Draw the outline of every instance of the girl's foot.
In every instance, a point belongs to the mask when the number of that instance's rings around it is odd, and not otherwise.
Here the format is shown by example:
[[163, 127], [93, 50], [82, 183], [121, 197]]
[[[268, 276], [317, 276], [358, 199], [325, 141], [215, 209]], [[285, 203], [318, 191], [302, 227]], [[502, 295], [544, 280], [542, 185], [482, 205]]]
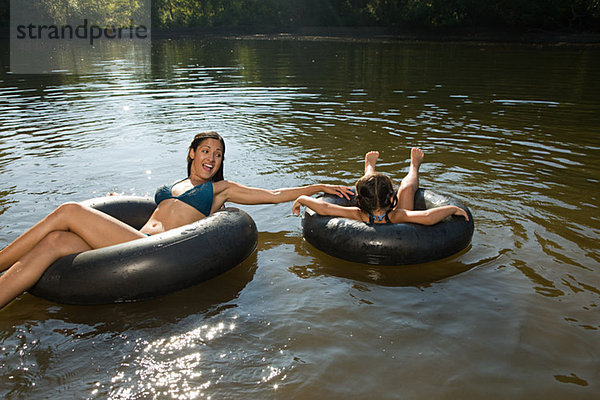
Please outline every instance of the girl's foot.
[[411, 150], [411, 166], [417, 168], [417, 170], [420, 166], [424, 158], [424, 153], [420, 148], [414, 147]]
[[379, 155], [379, 151], [371, 151], [365, 154], [365, 164], [364, 173], [365, 175], [374, 174], [375, 172], [376, 163], [378, 159]]

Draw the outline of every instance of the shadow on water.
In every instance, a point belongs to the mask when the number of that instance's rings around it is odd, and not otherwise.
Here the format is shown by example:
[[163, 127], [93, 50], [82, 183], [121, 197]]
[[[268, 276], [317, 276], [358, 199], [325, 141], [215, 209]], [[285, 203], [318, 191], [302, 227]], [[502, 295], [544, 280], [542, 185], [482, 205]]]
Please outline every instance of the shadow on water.
[[[150, 329], [167, 324], [175, 324], [193, 314], [206, 318], [219, 313], [223, 310], [236, 307], [235, 300], [246, 286], [253, 279], [257, 266], [257, 255], [256, 251], [243, 262], [231, 270], [212, 279], [176, 293], [141, 302], [87, 306], [64, 305], [55, 303], [26, 294], [17, 299], [3, 311], [5, 317], [0, 325], [0, 330], [5, 337], [14, 328], [32, 321], [41, 324], [52, 319], [83, 326], [86, 336], [109, 332], [122, 332], [132, 329]], [[75, 328], [72, 335], [78, 337], [79, 328]], [[89, 332], [88, 327], [94, 327], [93, 331]]]
[[467, 256], [474, 251], [471, 245], [453, 256], [440, 260], [421, 264], [398, 266], [384, 266], [363, 264], [343, 260], [329, 255], [317, 249], [308, 243], [303, 237], [287, 234], [281, 233], [260, 233], [259, 238], [259, 246], [261, 250], [268, 250], [277, 246], [292, 246], [296, 254], [301, 256], [307, 262], [302, 265], [295, 264], [287, 269], [302, 279], [331, 276], [384, 286], [393, 287], [409, 286], [426, 287], [435, 282], [452, 277], [485, 265], [496, 262], [502, 255], [479, 257], [475, 260]]

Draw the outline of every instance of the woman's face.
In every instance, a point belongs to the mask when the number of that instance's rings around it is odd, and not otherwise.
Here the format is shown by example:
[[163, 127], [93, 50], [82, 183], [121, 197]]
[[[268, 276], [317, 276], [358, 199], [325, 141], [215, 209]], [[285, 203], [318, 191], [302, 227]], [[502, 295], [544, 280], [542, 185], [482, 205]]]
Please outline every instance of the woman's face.
[[220, 141], [209, 137], [200, 143], [195, 150], [193, 149], [190, 150], [190, 156], [193, 160], [191, 168], [191, 175], [195, 175], [205, 180], [210, 180], [216, 173], [222, 165], [223, 157], [223, 147]]

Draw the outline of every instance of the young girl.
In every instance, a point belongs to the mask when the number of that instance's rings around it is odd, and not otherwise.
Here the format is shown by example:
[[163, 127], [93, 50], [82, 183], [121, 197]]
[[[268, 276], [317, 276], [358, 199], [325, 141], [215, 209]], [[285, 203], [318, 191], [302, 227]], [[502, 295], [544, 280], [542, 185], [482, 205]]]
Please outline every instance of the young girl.
[[364, 176], [356, 182], [356, 196], [357, 206], [347, 207], [328, 203], [322, 200], [304, 195], [298, 197], [293, 204], [292, 210], [294, 214], [299, 215], [301, 205], [306, 206], [321, 215], [343, 217], [371, 223], [400, 223], [407, 222], [428, 225], [436, 224], [448, 216], [453, 215], [463, 216], [468, 221], [468, 216], [464, 209], [454, 206], [444, 206], [433, 209], [414, 211], [414, 197], [419, 185], [419, 169], [424, 157], [423, 151], [418, 148], [412, 148], [409, 172], [402, 181], [396, 196], [391, 179], [383, 174], [376, 173], [375, 168], [379, 153], [375, 151], [366, 152]]

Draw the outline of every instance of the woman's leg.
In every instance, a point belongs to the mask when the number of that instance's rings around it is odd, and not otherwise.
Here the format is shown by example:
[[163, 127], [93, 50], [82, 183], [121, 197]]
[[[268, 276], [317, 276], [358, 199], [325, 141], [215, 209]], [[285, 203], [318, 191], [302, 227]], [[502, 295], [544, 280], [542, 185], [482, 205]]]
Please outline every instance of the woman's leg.
[[145, 236], [134, 228], [100, 211], [75, 203], [67, 203], [62, 205], [5, 248], [0, 251], [0, 271], [7, 269], [30, 251], [51, 232], [58, 231], [71, 232], [76, 234], [92, 248], [100, 248], [140, 238]]
[[398, 203], [397, 207], [406, 210], [414, 210], [414, 196], [419, 187], [419, 168], [424, 158], [424, 154], [422, 150], [418, 148], [411, 148], [411, 161], [408, 173], [402, 181], [397, 195], [398, 199]]
[[15, 297], [35, 284], [44, 271], [57, 259], [63, 256], [95, 248], [100, 248], [145, 237], [145, 235], [126, 224], [100, 211], [74, 203], [67, 203], [58, 208], [0, 252], [0, 271], [8, 269], [0, 278], [0, 309]]
[[47, 235], [25, 255], [11, 266], [0, 278], [0, 308], [2, 308], [16, 297], [34, 285], [39, 279], [44, 272], [54, 261], [63, 256], [92, 249], [89, 245], [75, 233], [60, 231], [54, 231]]
[[379, 151], [371, 151], [365, 154], [365, 159], [364, 176], [375, 174], [376, 163], [378, 159], [379, 155]]

